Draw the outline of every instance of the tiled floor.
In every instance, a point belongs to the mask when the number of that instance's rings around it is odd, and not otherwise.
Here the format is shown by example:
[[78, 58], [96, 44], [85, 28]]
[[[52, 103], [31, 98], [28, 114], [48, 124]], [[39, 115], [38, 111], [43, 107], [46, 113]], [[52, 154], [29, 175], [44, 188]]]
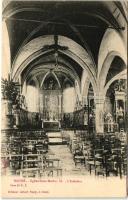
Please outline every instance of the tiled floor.
[[50, 152], [54, 153], [55, 155], [53, 156], [59, 159], [60, 159], [60, 167], [62, 168], [63, 172], [63, 176], [70, 176], [68, 175], [73, 176], [71, 175], [76, 176], [85, 175], [89, 175], [89, 173], [87, 169], [84, 168], [86, 167], [79, 164], [78, 163], [76, 167], [73, 160], [73, 157], [71, 153], [69, 147], [68, 149], [67, 145], [50, 145], [49, 148]]

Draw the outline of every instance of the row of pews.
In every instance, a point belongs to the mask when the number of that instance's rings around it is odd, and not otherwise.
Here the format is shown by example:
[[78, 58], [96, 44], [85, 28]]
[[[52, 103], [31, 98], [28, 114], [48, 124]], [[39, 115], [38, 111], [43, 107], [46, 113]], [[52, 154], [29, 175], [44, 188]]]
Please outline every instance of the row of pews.
[[[62, 176], [63, 171], [61, 167], [61, 161], [54, 154], [49, 148], [48, 135], [42, 130], [26, 130], [22, 131], [13, 129], [11, 130], [3, 130], [1, 134], [1, 151], [2, 175], [15, 175], [23, 177], [42, 177], [49, 176], [53, 177], [58, 176]], [[127, 170], [127, 152], [126, 133], [113, 133], [98, 135], [89, 135], [86, 130], [68, 131], [62, 130], [62, 137], [64, 142], [71, 151], [75, 166], [80, 165], [84, 166], [86, 171], [87, 170], [92, 174], [106, 176], [126, 176]]]
[[119, 176], [121, 177], [126, 175], [127, 171], [127, 150], [126, 137], [126, 133], [113, 133], [101, 135], [90, 137], [83, 131], [76, 131], [71, 139], [68, 145], [73, 156], [74, 161], [75, 165], [84, 165], [86, 169], [90, 171], [90, 175], [93, 171], [95, 175], [100, 175], [108, 177], [109, 176]]
[[48, 141], [48, 137], [46, 133], [42, 130], [29, 130], [25, 131], [13, 130], [3, 130], [1, 136], [2, 134], [1, 151], [2, 175], [13, 175], [25, 177], [32, 177], [53, 176], [62, 176], [62, 170], [60, 167], [60, 160], [53, 155], [53, 153], [49, 151]]

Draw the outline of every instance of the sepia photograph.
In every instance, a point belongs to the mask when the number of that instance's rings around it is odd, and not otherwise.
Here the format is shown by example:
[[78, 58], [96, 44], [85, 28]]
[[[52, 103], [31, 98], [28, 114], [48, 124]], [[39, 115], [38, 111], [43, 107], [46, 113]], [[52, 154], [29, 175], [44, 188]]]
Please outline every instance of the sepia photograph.
[[1, 88], [1, 175], [2, 182], [1, 193], [3, 198], [54, 198], [58, 197], [62, 198], [111, 197], [121, 197], [125, 198], [127, 195], [127, 124], [128, 109], [127, 88], [127, 33], [128, 13], [127, 1], [81, 1], [17, 0], [3, 0], [2, 5], [2, 45]]

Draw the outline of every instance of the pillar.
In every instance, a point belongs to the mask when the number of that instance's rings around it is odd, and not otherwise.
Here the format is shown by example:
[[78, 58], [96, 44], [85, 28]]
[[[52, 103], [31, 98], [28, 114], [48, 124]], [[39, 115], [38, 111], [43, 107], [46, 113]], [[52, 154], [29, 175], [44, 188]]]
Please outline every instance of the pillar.
[[3, 20], [2, 25], [2, 34], [3, 32], [2, 37], [3, 35], [2, 39], [1, 43], [2, 41], [2, 50], [1, 48], [2, 52], [2, 65], [1, 74], [2, 78], [3, 78], [6, 79], [4, 78], [8, 79], [8, 74], [10, 74], [11, 66], [11, 64], [10, 59], [11, 61], [10, 49], [9, 34], [8, 35], [7, 25], [5, 21], [6, 20]]
[[14, 113], [15, 121], [15, 126], [14, 124], [15, 128], [17, 128], [21, 125], [20, 122], [20, 110], [16, 109], [14, 109]]
[[12, 102], [8, 100], [4, 99], [2, 99], [1, 102], [2, 109], [1, 116], [1, 129], [8, 129], [13, 128], [13, 121], [12, 106]]
[[58, 112], [59, 116], [59, 119], [61, 119], [61, 115], [62, 109], [61, 110], [62, 106], [62, 95], [58, 95], [59, 101], [58, 105], [59, 107], [59, 114]]
[[95, 118], [96, 127], [96, 131], [97, 135], [99, 133], [104, 133], [104, 98], [103, 98], [98, 97], [97, 99], [96, 97], [95, 103], [96, 105]]
[[115, 99], [115, 120], [117, 124], [117, 117], [118, 105], [117, 99]]

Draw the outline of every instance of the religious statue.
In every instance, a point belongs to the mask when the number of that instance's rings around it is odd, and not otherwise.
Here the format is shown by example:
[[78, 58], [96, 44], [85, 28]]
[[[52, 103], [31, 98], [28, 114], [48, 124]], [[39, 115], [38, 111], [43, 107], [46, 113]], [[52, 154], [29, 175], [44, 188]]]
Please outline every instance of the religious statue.
[[113, 132], [114, 126], [114, 121], [111, 113], [109, 112], [108, 112], [105, 117], [105, 121], [107, 125], [107, 132]]
[[117, 108], [117, 115], [119, 116], [123, 116], [123, 108], [120, 106], [121, 107]]
[[52, 90], [54, 86], [53, 80], [50, 80], [49, 84], [48, 89]]

